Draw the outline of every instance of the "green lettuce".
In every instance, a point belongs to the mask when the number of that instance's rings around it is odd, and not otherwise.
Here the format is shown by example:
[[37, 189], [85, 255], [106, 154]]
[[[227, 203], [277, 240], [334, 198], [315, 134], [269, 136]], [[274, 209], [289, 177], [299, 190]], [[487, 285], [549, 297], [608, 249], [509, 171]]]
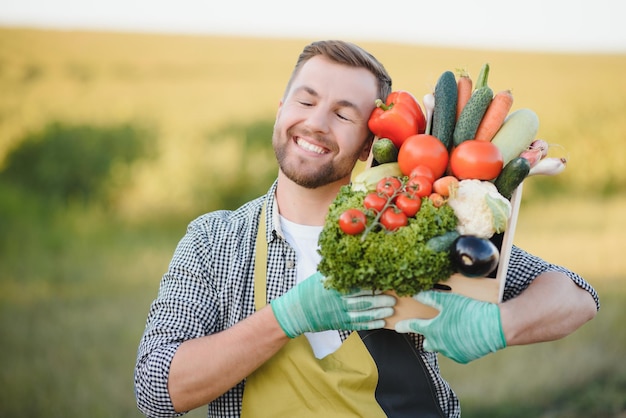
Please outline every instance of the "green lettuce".
[[[370, 231], [363, 240], [361, 235], [348, 235], [342, 232], [338, 224], [340, 214], [350, 208], [362, 208], [366, 192], [352, 190], [349, 186], [343, 186], [330, 208], [319, 241], [319, 251], [322, 257], [318, 270], [328, 279], [326, 285], [343, 293], [356, 288], [383, 291], [394, 291], [400, 296], [408, 296], [433, 287], [435, 283], [445, 280], [454, 272], [449, 257], [448, 251], [436, 251], [426, 244], [429, 240], [455, 230], [457, 219], [452, 209], [447, 205], [436, 208], [428, 198], [423, 198], [421, 208], [415, 218], [409, 218], [409, 225], [394, 232], [389, 232], [381, 228]], [[368, 214], [369, 222], [374, 218], [373, 214]]]

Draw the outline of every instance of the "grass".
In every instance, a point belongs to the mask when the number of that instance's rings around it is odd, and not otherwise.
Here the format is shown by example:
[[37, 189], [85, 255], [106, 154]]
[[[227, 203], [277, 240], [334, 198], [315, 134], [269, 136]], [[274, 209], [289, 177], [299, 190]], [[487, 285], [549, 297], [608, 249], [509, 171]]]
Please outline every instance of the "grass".
[[[80, 217], [75, 212], [52, 220], [48, 227], [32, 234], [26, 242], [20, 242], [21, 237], [16, 237], [16, 245], [30, 247], [26, 258], [8, 260], [3, 258], [0, 306], [0, 328], [3, 336], [0, 349], [4, 356], [0, 381], [4, 389], [0, 395], [0, 416], [38, 417], [44, 415], [68, 417], [140, 416], [134, 405], [132, 380], [135, 352], [150, 302], [157, 290], [158, 279], [166, 267], [177, 238], [169, 233], [154, 229], [127, 229], [124, 225], [108, 222], [98, 213]], [[45, 239], [56, 234], [63, 234], [65, 240]]]
[[[306, 40], [279, 40], [0, 29], [0, 159], [28, 133], [39, 130], [51, 121], [97, 125], [138, 121], [158, 133], [159, 159], [135, 165], [112, 213], [97, 207], [69, 207], [62, 211], [40, 206], [38, 199], [2, 190], [3, 217], [0, 227], [0, 417], [140, 417], [134, 403], [132, 376], [135, 353], [150, 303], [158, 290], [158, 282], [189, 219], [213, 205], [205, 180], [239, 168], [233, 161], [256, 166], [241, 157], [247, 142], [229, 136], [219, 143], [206, 140], [224, 126], [271, 120], [296, 57]], [[553, 262], [569, 266], [587, 278], [600, 292], [603, 305], [596, 319], [564, 340], [525, 347], [513, 347], [463, 367], [442, 358], [442, 370], [461, 398], [465, 416], [474, 417], [624, 417], [626, 338], [622, 320], [626, 315], [625, 259], [622, 254], [626, 202], [623, 142], [626, 130], [622, 115], [626, 105], [626, 85], [621, 80], [626, 69], [626, 57], [611, 55], [558, 55], [446, 49], [367, 42], [362, 44], [379, 56], [393, 76], [395, 88], [411, 90], [419, 97], [430, 89], [443, 70], [465, 66], [474, 74], [485, 61], [491, 64], [490, 84], [496, 89], [513, 88], [516, 107], [532, 107], [542, 120], [541, 135], [565, 147], [571, 160], [567, 171], [557, 179], [528, 179], [515, 240], [517, 244]], [[564, 193], [549, 195], [541, 189], [566, 184]], [[206, 415], [198, 410], [191, 417]]]

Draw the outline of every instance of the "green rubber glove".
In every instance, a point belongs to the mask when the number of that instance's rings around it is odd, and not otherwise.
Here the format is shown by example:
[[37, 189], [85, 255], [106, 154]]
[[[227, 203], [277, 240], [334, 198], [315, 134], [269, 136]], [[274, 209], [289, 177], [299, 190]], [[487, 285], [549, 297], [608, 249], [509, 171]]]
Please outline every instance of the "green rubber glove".
[[410, 319], [399, 321], [394, 328], [400, 333], [412, 332], [421, 334], [425, 337], [424, 346], [425, 351], [436, 351], [459, 363], [464, 364], [506, 347], [506, 342], [502, 328], [499, 307], [495, 304], [476, 300], [457, 294], [434, 291], [424, 291], [412, 297], [422, 303], [433, 307], [441, 312], [433, 319]]
[[385, 323], [384, 318], [391, 316], [394, 312], [392, 307], [397, 301], [392, 295], [374, 294], [370, 291], [357, 291], [347, 294], [341, 294], [335, 290], [324, 288], [325, 277], [321, 273], [317, 272], [278, 298], [271, 301], [271, 306], [277, 320], [288, 337], [293, 338], [306, 332], [313, 332], [329, 330], [370, 330], [384, 327]]

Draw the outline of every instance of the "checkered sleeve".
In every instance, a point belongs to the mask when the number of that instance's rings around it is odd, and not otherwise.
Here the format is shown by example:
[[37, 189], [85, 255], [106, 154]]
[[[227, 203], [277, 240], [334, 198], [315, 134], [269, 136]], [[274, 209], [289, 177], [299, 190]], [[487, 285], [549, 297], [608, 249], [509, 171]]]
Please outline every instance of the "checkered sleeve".
[[[190, 223], [186, 233], [177, 246], [167, 271], [162, 277], [158, 294], [150, 307], [145, 329], [138, 348], [134, 377], [137, 406], [147, 417], [173, 417], [183, 415], [174, 411], [168, 388], [168, 381], [171, 362], [179, 346], [185, 341], [216, 333], [231, 327], [254, 312], [253, 282], [254, 250], [258, 220], [262, 204], [266, 197], [262, 196], [242, 206], [235, 211], [219, 210], [202, 215]], [[208, 416], [235, 418], [239, 416], [244, 382], [241, 382], [208, 405]], [[273, 196], [274, 186], [266, 196]]]
[[597, 310], [600, 306], [599, 298], [596, 291], [587, 281], [577, 274], [564, 267], [550, 263], [513, 245], [510, 258], [503, 297], [504, 301], [514, 298], [523, 292], [537, 276], [547, 271], [557, 271], [563, 273], [581, 288], [589, 292], [594, 299]]
[[192, 222], [189, 227], [187, 233], [179, 243], [166, 273], [162, 278], [158, 295], [150, 307], [145, 330], [139, 345], [135, 370], [135, 392], [138, 408], [148, 417], [170, 417], [183, 415], [175, 412], [167, 388], [170, 364], [177, 349], [183, 341], [205, 335], [215, 321], [215, 310], [209, 308], [215, 299], [215, 295], [205, 277], [208, 250], [206, 241], [197, 222]]

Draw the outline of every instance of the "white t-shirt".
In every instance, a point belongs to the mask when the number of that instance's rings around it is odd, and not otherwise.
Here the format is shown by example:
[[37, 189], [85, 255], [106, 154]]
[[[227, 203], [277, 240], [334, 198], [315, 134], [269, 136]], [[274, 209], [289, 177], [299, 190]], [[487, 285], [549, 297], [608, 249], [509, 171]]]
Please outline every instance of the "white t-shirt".
[[[287, 242], [295, 249], [297, 260], [297, 284], [314, 274], [320, 261], [321, 257], [317, 251], [319, 235], [322, 230], [323, 226], [307, 226], [294, 223], [280, 216], [281, 229]], [[320, 359], [335, 351], [341, 346], [342, 342], [338, 332], [333, 330], [305, 334], [314, 352], [316, 358]]]

